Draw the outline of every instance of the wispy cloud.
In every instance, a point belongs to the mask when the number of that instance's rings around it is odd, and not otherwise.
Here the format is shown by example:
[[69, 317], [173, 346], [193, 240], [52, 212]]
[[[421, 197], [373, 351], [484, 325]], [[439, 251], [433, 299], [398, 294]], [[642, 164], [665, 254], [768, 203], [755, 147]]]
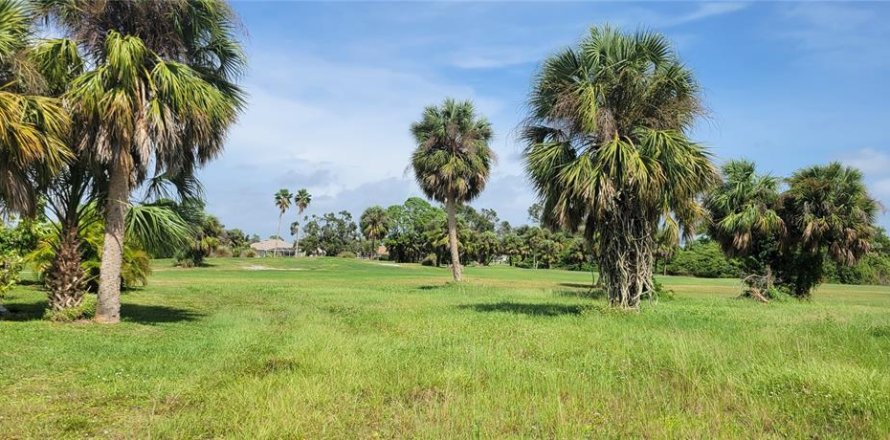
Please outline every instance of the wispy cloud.
[[886, 16], [879, 13], [878, 9], [887, 7], [879, 3], [848, 3], [809, 2], [784, 5], [784, 20], [777, 27], [779, 36], [794, 43], [799, 50], [801, 61], [806, 63], [859, 74], [875, 69], [885, 72], [890, 66], [890, 28], [886, 24]]

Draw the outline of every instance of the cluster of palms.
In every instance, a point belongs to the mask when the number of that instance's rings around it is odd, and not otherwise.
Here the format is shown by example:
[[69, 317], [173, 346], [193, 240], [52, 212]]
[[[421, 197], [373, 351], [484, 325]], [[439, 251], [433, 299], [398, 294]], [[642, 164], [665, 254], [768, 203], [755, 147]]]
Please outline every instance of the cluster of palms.
[[[285, 213], [290, 209], [292, 201], [297, 210], [298, 219], [309, 206], [311, 202], [311, 195], [306, 188], [298, 190], [296, 194], [291, 193], [288, 189], [283, 188], [274, 194], [274, 201], [275, 205], [280, 211], [276, 236], [280, 239], [281, 235], [281, 222]], [[290, 234], [298, 238], [299, 230], [299, 220], [290, 223]], [[293, 255], [297, 256], [299, 252], [298, 244], [298, 240], [294, 240], [297, 247]]]
[[[835, 164], [803, 170], [789, 179], [789, 190], [779, 197], [772, 180], [741, 182], [737, 164], [728, 165], [724, 184], [706, 149], [686, 135], [701, 112], [700, 89], [691, 71], [683, 65], [664, 36], [647, 32], [627, 34], [608, 27], [593, 27], [577, 48], [568, 48], [546, 59], [534, 82], [529, 100], [530, 113], [521, 128], [527, 173], [542, 202], [541, 221], [549, 227], [583, 234], [598, 265], [601, 282], [614, 306], [632, 308], [657, 289], [653, 276], [654, 262], [671, 243], [694, 236], [700, 224], [711, 221], [703, 201], [708, 194], [708, 207], [715, 212], [711, 230], [729, 252], [749, 255], [774, 241], [774, 258], [769, 260], [791, 292], [804, 297], [818, 281], [824, 252], [840, 262], [853, 263], [867, 250], [876, 208], [857, 172]], [[473, 199], [483, 190], [494, 157], [488, 145], [492, 137], [491, 124], [476, 115], [471, 103], [446, 100], [442, 106], [425, 109], [422, 119], [411, 127], [418, 146], [411, 159], [417, 182], [427, 196], [446, 205], [454, 281], [462, 280], [455, 217], [456, 206]]]
[[[227, 130], [245, 103], [236, 81], [246, 61], [236, 37], [237, 19], [223, 2], [174, 0], [162, 2], [123, 1], [105, 2], [54, 0], [23, 2], [0, 0], [0, 137], [0, 196], [7, 210], [33, 215], [42, 200], [46, 200], [56, 219], [59, 234], [55, 244], [55, 259], [46, 275], [53, 309], [77, 306], [85, 284], [80, 263], [82, 230], [89, 224], [102, 221], [104, 227], [98, 285], [97, 322], [117, 322], [120, 318], [121, 268], [126, 246], [134, 241], [127, 231], [143, 228], [139, 245], [146, 247], [161, 243], [171, 227], [181, 233], [186, 229], [182, 220], [159, 206], [149, 206], [133, 216], [130, 197], [136, 190], [172, 186], [183, 196], [195, 193], [194, 170], [221, 153]], [[64, 37], [39, 40], [32, 34], [39, 23], [48, 23]]]

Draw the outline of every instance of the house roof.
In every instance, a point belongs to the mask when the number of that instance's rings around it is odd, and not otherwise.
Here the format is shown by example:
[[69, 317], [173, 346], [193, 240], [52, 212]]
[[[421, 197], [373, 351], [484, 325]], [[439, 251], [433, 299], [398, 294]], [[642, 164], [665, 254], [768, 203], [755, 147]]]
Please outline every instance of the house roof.
[[294, 246], [292, 243], [282, 240], [278, 239], [269, 239], [250, 244], [250, 247], [255, 250], [262, 251], [268, 251], [278, 249], [290, 249]]

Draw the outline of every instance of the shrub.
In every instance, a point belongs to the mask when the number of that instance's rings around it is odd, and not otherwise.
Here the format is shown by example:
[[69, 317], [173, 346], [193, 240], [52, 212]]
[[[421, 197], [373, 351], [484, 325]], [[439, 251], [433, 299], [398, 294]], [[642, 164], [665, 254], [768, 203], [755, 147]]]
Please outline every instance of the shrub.
[[23, 259], [18, 255], [11, 252], [0, 254], [0, 298], [3, 298], [7, 292], [15, 286], [18, 282], [20, 273], [23, 267]]
[[240, 257], [245, 258], [253, 258], [257, 257], [257, 254], [255, 250], [251, 248], [245, 248], [247, 249], [242, 249], [239, 254]]
[[[11, 252], [0, 254], [0, 300], [2, 300], [6, 293], [15, 286], [18, 281], [23, 264], [23, 259], [18, 255]], [[7, 311], [2, 307], [2, 303], [0, 303], [0, 315], [4, 314]]]
[[350, 251], [343, 251], [339, 253], [338, 252], [337, 257], [342, 258], [352, 258], [352, 259], [356, 258], [356, 254]]
[[716, 243], [709, 240], [700, 240], [689, 244], [678, 251], [676, 255], [667, 265], [667, 273], [674, 275], [688, 275], [708, 278], [737, 277], [741, 274], [738, 264], [727, 259]]
[[149, 256], [145, 251], [136, 249], [125, 248], [123, 255], [123, 263], [121, 273], [121, 282], [123, 288], [128, 289], [145, 286], [152, 271]]
[[91, 319], [95, 314], [97, 301], [95, 295], [85, 295], [80, 305], [75, 307], [70, 307], [59, 311], [55, 311], [51, 309], [47, 309], [44, 314], [44, 319], [56, 322], [70, 322], [82, 319]]
[[436, 255], [432, 253], [430, 254], [429, 254], [421, 260], [421, 265], [426, 266], [435, 266], [436, 262]]
[[219, 246], [212, 252], [213, 256], [223, 258], [229, 258], [233, 256], [233, 252], [231, 248], [227, 246]]

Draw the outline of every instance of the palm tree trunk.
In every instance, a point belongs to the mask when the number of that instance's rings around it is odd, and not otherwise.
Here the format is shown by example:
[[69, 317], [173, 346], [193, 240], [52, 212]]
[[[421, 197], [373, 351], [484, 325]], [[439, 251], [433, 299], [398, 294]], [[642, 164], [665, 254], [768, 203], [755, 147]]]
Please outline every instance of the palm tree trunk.
[[452, 271], [454, 281], [461, 281], [462, 277], [459, 250], [458, 249], [456, 218], [456, 207], [453, 199], [449, 198], [446, 202], [448, 230], [448, 236], [452, 262]]
[[104, 323], [116, 323], [120, 321], [120, 292], [121, 282], [120, 277], [122, 265], [126, 213], [128, 208], [129, 184], [129, 162], [124, 152], [116, 154], [110, 172], [108, 195], [105, 210], [105, 229], [98, 295], [98, 301], [95, 320]]
[[[277, 236], [279, 240], [281, 237], [280, 232], [281, 224], [283, 213], [279, 216], [279, 218], [276, 236]], [[278, 256], [278, 250], [277, 246], [276, 246], [273, 251], [273, 256]]]
[[299, 254], [299, 230], [298, 228], [294, 237], [294, 258], [297, 258]]
[[54, 259], [46, 277], [46, 285], [49, 291], [49, 305], [53, 311], [60, 311], [70, 308], [79, 306], [82, 302], [85, 291], [83, 270], [81, 266], [80, 243], [77, 224], [63, 224], [58, 248]]

